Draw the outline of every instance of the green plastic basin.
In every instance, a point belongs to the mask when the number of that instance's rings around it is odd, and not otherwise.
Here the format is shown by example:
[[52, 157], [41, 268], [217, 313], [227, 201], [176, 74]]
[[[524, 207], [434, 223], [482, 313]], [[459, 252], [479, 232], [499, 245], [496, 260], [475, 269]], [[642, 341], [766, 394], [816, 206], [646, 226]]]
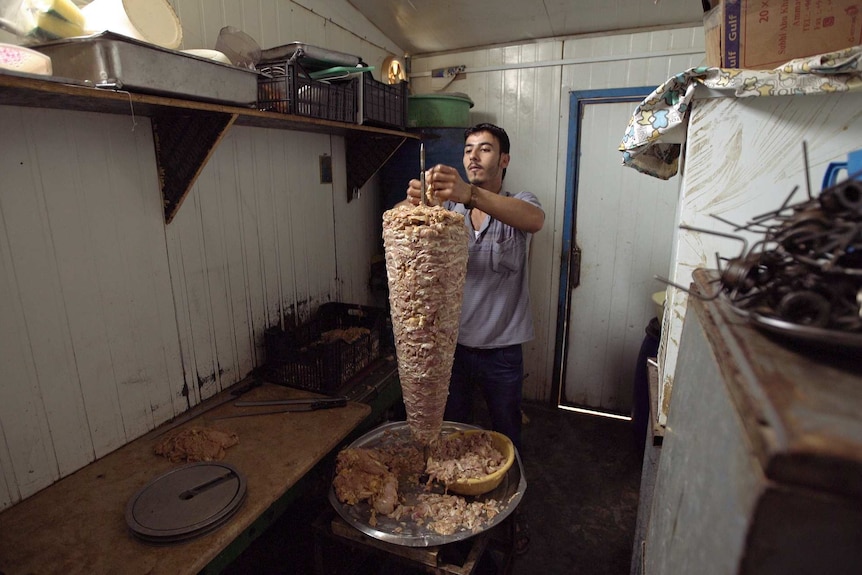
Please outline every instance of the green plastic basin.
[[433, 94], [411, 95], [408, 99], [408, 127], [470, 127], [469, 109], [473, 107], [473, 102], [466, 94], [452, 93], [444, 94]]

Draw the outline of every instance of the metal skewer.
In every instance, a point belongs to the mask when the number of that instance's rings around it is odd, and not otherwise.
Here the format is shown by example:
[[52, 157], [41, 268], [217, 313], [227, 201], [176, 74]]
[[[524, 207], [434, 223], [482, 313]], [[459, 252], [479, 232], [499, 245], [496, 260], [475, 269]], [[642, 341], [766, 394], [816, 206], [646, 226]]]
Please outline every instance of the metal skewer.
[[420, 164], [421, 198], [421, 205], [427, 206], [428, 202], [427, 199], [427, 187], [425, 169], [426, 171], [425, 149], [424, 142], [420, 142]]

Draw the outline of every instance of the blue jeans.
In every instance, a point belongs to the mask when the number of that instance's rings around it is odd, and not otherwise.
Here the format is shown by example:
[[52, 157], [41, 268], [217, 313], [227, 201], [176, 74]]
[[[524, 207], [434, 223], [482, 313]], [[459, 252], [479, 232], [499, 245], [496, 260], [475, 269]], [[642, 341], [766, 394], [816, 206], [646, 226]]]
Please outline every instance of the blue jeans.
[[474, 389], [478, 388], [482, 392], [490, 416], [492, 429], [505, 435], [510, 438], [520, 454], [521, 448], [521, 416], [522, 388], [524, 376], [522, 346], [519, 344], [495, 349], [478, 349], [457, 345], [455, 353], [447, 403], [444, 416], [444, 420], [472, 424], [474, 419], [473, 408]]

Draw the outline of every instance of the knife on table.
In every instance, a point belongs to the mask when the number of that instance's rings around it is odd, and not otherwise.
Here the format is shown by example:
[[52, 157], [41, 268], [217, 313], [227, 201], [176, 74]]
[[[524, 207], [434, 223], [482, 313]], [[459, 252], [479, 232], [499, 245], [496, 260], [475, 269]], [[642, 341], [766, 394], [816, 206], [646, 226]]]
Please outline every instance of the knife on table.
[[343, 397], [337, 398], [315, 399], [273, 400], [236, 402], [234, 406], [242, 407], [281, 406], [275, 409], [253, 411], [235, 414], [231, 414], [212, 418], [214, 420], [260, 415], [273, 414], [292, 412], [303, 412], [342, 407], [347, 405], [347, 399]]

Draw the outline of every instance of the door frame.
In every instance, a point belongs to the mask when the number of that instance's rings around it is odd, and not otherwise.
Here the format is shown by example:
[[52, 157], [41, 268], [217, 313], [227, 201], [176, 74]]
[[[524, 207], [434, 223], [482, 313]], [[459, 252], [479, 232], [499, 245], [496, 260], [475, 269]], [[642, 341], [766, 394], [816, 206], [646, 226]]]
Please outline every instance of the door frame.
[[[560, 273], [552, 386], [552, 398], [556, 398], [556, 407], [584, 407], [567, 403], [563, 399], [563, 391], [566, 378], [566, 358], [568, 347], [568, 333], [572, 286], [573, 282], [578, 281], [579, 270], [575, 268], [575, 260], [578, 186], [578, 180], [580, 172], [580, 142], [582, 117], [586, 106], [594, 104], [634, 102], [640, 103], [655, 90], [655, 86], [572, 91], [569, 94], [569, 112], [566, 160], [566, 178]], [[620, 126], [620, 140], [624, 134], [624, 126]]]

